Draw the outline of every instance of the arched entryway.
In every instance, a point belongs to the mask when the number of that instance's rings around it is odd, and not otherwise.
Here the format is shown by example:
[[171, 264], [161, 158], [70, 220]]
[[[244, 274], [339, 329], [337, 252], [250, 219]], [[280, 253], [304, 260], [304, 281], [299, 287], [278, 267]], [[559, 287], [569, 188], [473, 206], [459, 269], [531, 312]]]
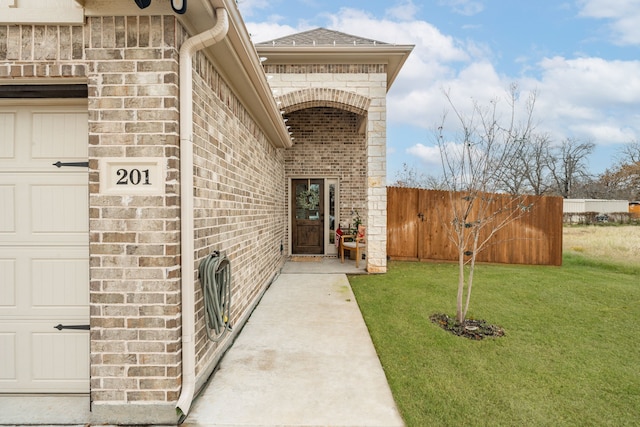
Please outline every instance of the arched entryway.
[[368, 99], [359, 95], [338, 90], [314, 88], [293, 92], [279, 98], [287, 123], [294, 138], [294, 146], [285, 151], [285, 168], [289, 183], [289, 210], [290, 214], [289, 231], [291, 254], [336, 255], [337, 251], [335, 244], [335, 232], [338, 226], [345, 228], [351, 224], [356, 213], [364, 215], [366, 211], [366, 130]]

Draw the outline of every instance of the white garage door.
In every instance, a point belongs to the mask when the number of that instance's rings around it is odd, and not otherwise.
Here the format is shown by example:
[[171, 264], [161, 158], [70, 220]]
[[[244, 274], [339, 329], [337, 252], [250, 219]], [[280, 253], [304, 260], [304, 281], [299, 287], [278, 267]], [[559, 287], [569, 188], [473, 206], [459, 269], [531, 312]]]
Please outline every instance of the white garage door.
[[[87, 161], [88, 116], [86, 102], [82, 105], [50, 100], [31, 103], [11, 104], [5, 100], [0, 105], [0, 393], [85, 393], [89, 391], [89, 330], [65, 328], [89, 324], [88, 201], [88, 174], [86, 166], [53, 166], [55, 162], [78, 163]], [[57, 324], [65, 327], [57, 330]]]

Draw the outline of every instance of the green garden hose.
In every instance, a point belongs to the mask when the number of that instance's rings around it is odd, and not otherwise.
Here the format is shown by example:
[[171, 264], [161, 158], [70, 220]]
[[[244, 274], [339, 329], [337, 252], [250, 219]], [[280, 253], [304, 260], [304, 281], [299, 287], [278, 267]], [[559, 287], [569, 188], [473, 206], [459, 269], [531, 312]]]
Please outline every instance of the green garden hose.
[[206, 324], [206, 331], [208, 339], [214, 342], [220, 341], [227, 331], [231, 331], [230, 316], [231, 294], [231, 266], [229, 261], [224, 252], [216, 251], [203, 259], [199, 266], [199, 277], [203, 293], [205, 318]]

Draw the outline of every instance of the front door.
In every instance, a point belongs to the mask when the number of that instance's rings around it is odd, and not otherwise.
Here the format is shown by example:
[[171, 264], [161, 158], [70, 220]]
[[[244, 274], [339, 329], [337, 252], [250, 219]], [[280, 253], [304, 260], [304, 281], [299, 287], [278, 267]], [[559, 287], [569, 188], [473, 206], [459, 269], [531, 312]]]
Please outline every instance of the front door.
[[87, 159], [88, 112], [85, 99], [82, 105], [71, 105], [66, 101], [37, 104], [25, 103], [14, 105], [0, 104], [0, 393], [85, 393], [89, 390], [89, 295], [88, 168], [83, 164]]
[[292, 199], [291, 203], [292, 209], [292, 254], [324, 254], [324, 179], [294, 179], [292, 182]]

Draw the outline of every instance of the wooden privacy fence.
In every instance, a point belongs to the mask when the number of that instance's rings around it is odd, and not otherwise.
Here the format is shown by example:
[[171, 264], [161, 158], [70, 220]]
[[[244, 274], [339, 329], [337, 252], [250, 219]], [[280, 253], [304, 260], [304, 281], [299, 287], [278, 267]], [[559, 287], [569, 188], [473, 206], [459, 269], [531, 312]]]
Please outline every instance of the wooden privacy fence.
[[[445, 191], [427, 190], [411, 188], [388, 187], [387, 192], [388, 205], [387, 222], [388, 231], [387, 254], [391, 259], [457, 261], [458, 257], [457, 249], [450, 238], [447, 230], [453, 216], [451, 210], [449, 193]], [[561, 197], [527, 196], [525, 204], [533, 204], [529, 212], [510, 223], [496, 233], [475, 259], [480, 262], [539, 265], [554, 265], [558, 266], [562, 264], [562, 226], [563, 202]], [[508, 203], [509, 195], [494, 195], [497, 204]]]

